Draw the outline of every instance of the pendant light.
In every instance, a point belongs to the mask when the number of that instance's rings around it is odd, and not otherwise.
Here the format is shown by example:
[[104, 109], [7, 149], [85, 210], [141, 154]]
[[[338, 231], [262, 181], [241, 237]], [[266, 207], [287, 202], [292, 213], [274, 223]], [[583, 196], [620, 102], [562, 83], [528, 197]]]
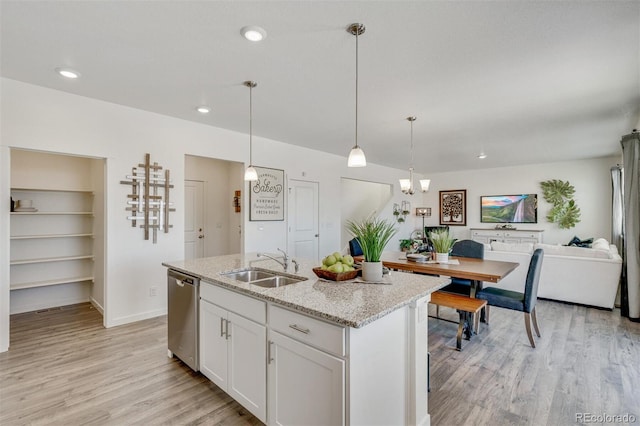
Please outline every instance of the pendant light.
[[246, 181], [254, 181], [258, 180], [257, 172], [253, 165], [252, 158], [252, 89], [256, 87], [257, 83], [253, 81], [245, 81], [243, 84], [249, 88], [250, 96], [250, 118], [249, 122], [250, 138], [250, 163], [248, 167], [245, 172], [244, 179]]
[[413, 122], [418, 118], [414, 116], [410, 116], [412, 117], [407, 117], [407, 119], [410, 123], [411, 129], [411, 139], [410, 152], [409, 175], [409, 179], [400, 179], [401, 191], [406, 194], [411, 195], [415, 192], [413, 184], [413, 169], [414, 171], [413, 164]]
[[[413, 182], [413, 170], [414, 172], [413, 163], [414, 158], [413, 155], [413, 122], [418, 118], [414, 116], [407, 117], [407, 119], [411, 124], [411, 137], [410, 154], [409, 175], [409, 179], [399, 179], [402, 192], [406, 194], [411, 195], [415, 193]], [[430, 179], [421, 179], [420, 182], [422, 192], [428, 192], [430, 184]]]
[[347, 29], [347, 31], [356, 37], [356, 73], [355, 96], [355, 145], [351, 150], [348, 159], [348, 167], [362, 167], [366, 166], [366, 158], [363, 151], [358, 144], [358, 37], [365, 32], [365, 25], [358, 23], [353, 23]]

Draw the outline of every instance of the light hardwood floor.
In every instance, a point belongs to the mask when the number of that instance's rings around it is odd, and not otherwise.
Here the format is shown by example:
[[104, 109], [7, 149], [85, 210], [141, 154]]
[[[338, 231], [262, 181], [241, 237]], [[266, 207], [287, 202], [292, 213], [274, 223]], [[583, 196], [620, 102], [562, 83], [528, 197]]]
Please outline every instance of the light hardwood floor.
[[[611, 312], [540, 300], [538, 316], [543, 336], [534, 350], [528, 344], [521, 313], [493, 308], [489, 327], [482, 323], [480, 334], [471, 341], [463, 341], [463, 352], [454, 351], [456, 324], [430, 319], [431, 385], [429, 408], [433, 425], [576, 425], [576, 413], [606, 414], [611, 415], [631, 413], [640, 421], [640, 325], [619, 317], [619, 311]], [[11, 317], [11, 348], [0, 356], [0, 425], [253, 425], [261, 423], [200, 374], [194, 373], [180, 361], [166, 357], [166, 316], [110, 329], [102, 328], [102, 316], [87, 303], [39, 313], [18, 314]], [[454, 319], [456, 314], [443, 308], [440, 315]]]

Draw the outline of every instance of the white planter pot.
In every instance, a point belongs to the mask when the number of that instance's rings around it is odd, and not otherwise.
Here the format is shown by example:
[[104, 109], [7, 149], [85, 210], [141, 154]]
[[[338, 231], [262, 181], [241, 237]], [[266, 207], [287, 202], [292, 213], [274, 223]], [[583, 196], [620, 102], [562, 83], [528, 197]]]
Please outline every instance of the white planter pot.
[[448, 262], [449, 258], [449, 254], [447, 253], [436, 253], [436, 261], [439, 262]]
[[362, 277], [364, 281], [378, 281], [382, 280], [383, 271], [382, 262], [366, 262], [366, 261], [362, 263]]

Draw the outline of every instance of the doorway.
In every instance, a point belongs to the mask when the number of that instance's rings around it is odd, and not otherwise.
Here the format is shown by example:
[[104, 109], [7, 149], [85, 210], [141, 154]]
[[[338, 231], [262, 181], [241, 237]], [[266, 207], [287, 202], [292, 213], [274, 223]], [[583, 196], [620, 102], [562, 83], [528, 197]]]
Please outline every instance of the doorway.
[[185, 246], [185, 260], [194, 259], [203, 257], [204, 251], [204, 212], [203, 208], [204, 190], [204, 182], [200, 181], [185, 180]]
[[293, 257], [297, 257], [318, 260], [319, 246], [319, 219], [318, 182], [289, 179], [289, 186], [288, 209], [288, 248], [289, 254]]
[[242, 163], [190, 155], [185, 155], [185, 226], [184, 247], [185, 259], [241, 253], [242, 247], [241, 235], [242, 227], [242, 216], [241, 207], [235, 207], [234, 200], [236, 191], [241, 191], [244, 186], [243, 176], [244, 170]]

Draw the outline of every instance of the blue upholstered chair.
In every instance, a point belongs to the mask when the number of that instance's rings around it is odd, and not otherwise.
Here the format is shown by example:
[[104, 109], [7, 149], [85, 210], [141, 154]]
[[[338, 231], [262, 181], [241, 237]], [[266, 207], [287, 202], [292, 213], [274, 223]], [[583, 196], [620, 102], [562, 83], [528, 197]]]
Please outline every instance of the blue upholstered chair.
[[[484, 244], [471, 240], [459, 240], [454, 245], [450, 254], [451, 256], [484, 259]], [[471, 295], [471, 290], [472, 286], [471, 280], [452, 277], [451, 279], [451, 283], [440, 290], [441, 291], [469, 296]], [[436, 305], [436, 317], [439, 319], [440, 307]]]
[[518, 311], [524, 312], [524, 318], [526, 330], [531, 346], [535, 349], [535, 342], [531, 330], [531, 324], [532, 322], [537, 336], [541, 337], [537, 321], [536, 309], [535, 309], [537, 298], [539, 280], [543, 257], [543, 249], [536, 249], [533, 254], [530, 262], [525, 284], [524, 293], [518, 292], [492, 287], [481, 290], [476, 293], [476, 298], [487, 300], [488, 304], [486, 311], [486, 322], [489, 323], [489, 306], [495, 306]]
[[359, 242], [356, 238], [354, 238], [349, 241], [349, 249], [351, 256], [359, 256], [363, 255], [363, 252]]
[[[450, 254], [451, 256], [484, 259], [484, 244], [471, 240], [460, 240], [455, 243]], [[461, 294], [469, 296], [471, 293], [471, 280], [458, 278], [451, 278], [451, 283], [442, 289], [440, 290], [447, 292]]]

